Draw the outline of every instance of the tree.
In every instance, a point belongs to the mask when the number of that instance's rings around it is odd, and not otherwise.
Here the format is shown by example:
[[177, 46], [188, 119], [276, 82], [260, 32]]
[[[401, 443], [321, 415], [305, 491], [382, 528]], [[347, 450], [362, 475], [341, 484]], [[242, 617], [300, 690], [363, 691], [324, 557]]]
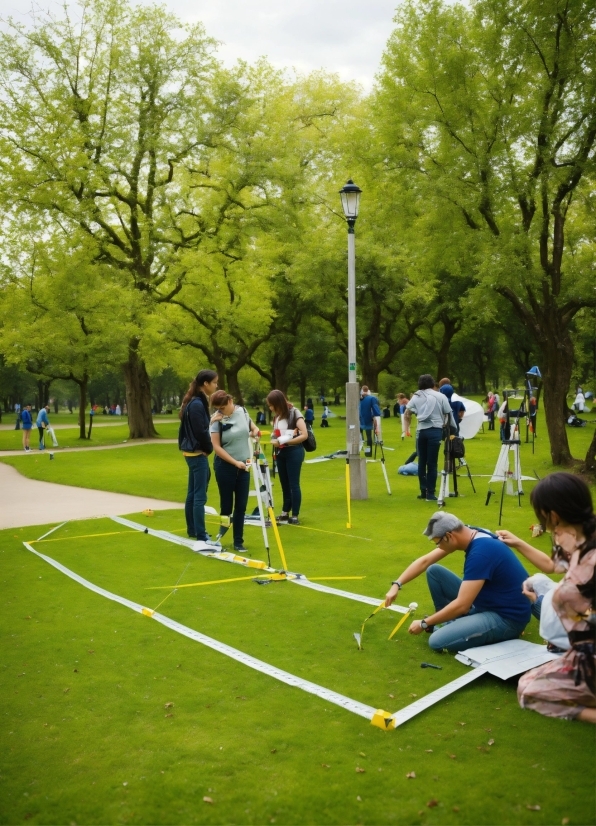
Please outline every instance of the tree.
[[566, 464], [571, 458], [565, 427], [566, 398], [573, 362], [572, 319], [582, 308], [596, 305], [593, 287], [593, 236], [586, 206], [594, 179], [594, 148], [596, 137], [596, 82], [593, 33], [596, 22], [596, 6], [587, 0], [554, 0], [546, 5], [536, 0], [478, 0], [468, 7], [431, 1], [420, 4], [408, 3], [398, 15], [398, 26], [387, 46], [376, 102], [378, 121], [385, 143], [387, 165], [408, 177], [418, 176], [430, 195], [442, 198], [451, 208], [452, 222], [481, 237], [484, 256], [477, 277], [506, 299], [532, 336], [540, 353], [547, 425], [554, 464]]

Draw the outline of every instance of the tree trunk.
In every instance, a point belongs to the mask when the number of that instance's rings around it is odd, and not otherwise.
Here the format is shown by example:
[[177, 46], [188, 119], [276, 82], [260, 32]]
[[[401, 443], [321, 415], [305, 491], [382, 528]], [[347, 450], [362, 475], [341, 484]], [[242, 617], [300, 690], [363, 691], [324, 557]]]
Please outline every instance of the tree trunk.
[[243, 398], [238, 379], [238, 370], [227, 370], [225, 374], [227, 388], [227, 392], [232, 395], [236, 403], [240, 405], [244, 404]]
[[144, 362], [138, 353], [139, 339], [133, 339], [129, 344], [129, 355], [128, 360], [123, 366], [123, 370], [126, 387], [126, 400], [128, 413], [129, 435], [130, 439], [151, 438], [158, 436], [153, 424], [151, 409], [151, 395], [150, 380]]
[[85, 426], [85, 414], [87, 399], [88, 377], [86, 373], [83, 380], [76, 382], [79, 386], [79, 439], [86, 439]]
[[306, 403], [306, 391], [307, 379], [305, 375], [301, 374], [299, 381], [300, 403], [300, 409], [304, 410]]
[[560, 336], [553, 335], [545, 341], [542, 351], [544, 368], [543, 377], [545, 420], [550, 442], [551, 459], [555, 465], [569, 465], [572, 459], [566, 429], [567, 409], [567, 394], [570, 384], [573, 365], [573, 343], [568, 335]]
[[582, 467], [582, 472], [594, 476], [596, 473], [596, 428], [594, 434], [584, 460], [584, 463]]
[[381, 371], [379, 368], [378, 363], [367, 360], [362, 366], [362, 385], [368, 386], [372, 392], [376, 393], [378, 389], [378, 378]]

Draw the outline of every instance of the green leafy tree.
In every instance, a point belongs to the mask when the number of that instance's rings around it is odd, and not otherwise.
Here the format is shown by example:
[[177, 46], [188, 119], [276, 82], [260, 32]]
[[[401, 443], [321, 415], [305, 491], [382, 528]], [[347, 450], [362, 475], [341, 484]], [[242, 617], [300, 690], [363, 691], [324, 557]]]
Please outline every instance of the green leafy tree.
[[430, 2], [407, 4], [400, 10], [395, 31], [386, 49], [376, 102], [378, 122], [384, 143], [386, 165], [408, 177], [417, 176], [431, 197], [443, 199], [451, 208], [451, 221], [444, 227], [464, 226], [481, 238], [484, 260], [477, 277], [506, 299], [535, 341], [544, 378], [545, 409], [553, 462], [565, 465], [571, 458], [565, 427], [566, 396], [573, 363], [572, 320], [583, 307], [594, 306], [593, 234], [586, 205], [594, 184], [594, 146], [596, 138], [596, 74], [593, 70], [596, 6], [587, 0], [555, 0], [547, 5], [536, 0], [478, 0], [468, 7]]

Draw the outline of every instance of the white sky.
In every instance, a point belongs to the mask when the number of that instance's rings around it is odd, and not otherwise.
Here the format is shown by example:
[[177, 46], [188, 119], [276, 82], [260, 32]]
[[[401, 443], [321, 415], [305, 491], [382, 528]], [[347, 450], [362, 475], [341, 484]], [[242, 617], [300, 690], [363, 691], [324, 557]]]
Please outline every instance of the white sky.
[[[288, 67], [305, 73], [320, 68], [338, 73], [342, 80], [355, 80], [369, 90], [379, 67], [382, 53], [393, 27], [393, 18], [398, 0], [256, 0], [163, 0], [165, 6], [183, 20], [189, 22], [202, 21], [209, 35], [222, 42], [218, 55], [227, 65], [239, 58], [252, 62], [265, 55], [276, 68]], [[0, 0], [0, 18], [11, 16], [24, 22], [32, 0]], [[35, 0], [38, 7], [58, 10], [59, 4], [53, 0]]]

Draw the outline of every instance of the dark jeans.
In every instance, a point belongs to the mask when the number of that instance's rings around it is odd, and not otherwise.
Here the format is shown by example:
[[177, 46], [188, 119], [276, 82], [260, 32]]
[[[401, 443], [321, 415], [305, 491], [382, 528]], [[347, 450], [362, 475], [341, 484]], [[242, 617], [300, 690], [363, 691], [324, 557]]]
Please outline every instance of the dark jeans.
[[44, 436], [45, 438], [45, 429], [41, 426], [38, 425], [39, 439], [39, 449], [44, 449], [45, 447]]
[[437, 474], [438, 458], [441, 443], [442, 429], [440, 428], [432, 427], [424, 429], [417, 428], [418, 465], [419, 467], [418, 473], [421, 492], [427, 496], [435, 494]]
[[488, 430], [490, 431], [494, 431], [495, 429], [495, 415], [494, 411], [487, 414], [488, 418]]
[[[447, 649], [448, 651], [455, 652], [471, 647], [486, 645], [517, 638], [525, 628], [525, 623], [520, 623], [503, 617], [494, 611], [477, 612], [473, 606], [468, 614], [446, 623], [430, 635], [429, 644], [433, 650]], [[457, 597], [462, 581], [458, 576], [441, 565], [433, 564], [426, 570], [427, 582], [436, 611], [439, 611]]]
[[244, 518], [246, 511], [249, 493], [250, 481], [250, 473], [243, 469], [238, 468], [230, 463], [216, 456], [214, 460], [214, 471], [220, 494], [220, 516], [230, 516], [233, 512], [233, 540], [235, 546], [243, 543], [243, 536]]
[[304, 459], [305, 453], [304, 447], [300, 444], [283, 447], [277, 452], [277, 467], [282, 489], [283, 499], [282, 511], [288, 514], [291, 510], [292, 515], [297, 517], [300, 511], [301, 501], [300, 476], [302, 463]]
[[184, 456], [189, 469], [188, 484], [188, 490], [185, 505], [185, 513], [187, 528], [187, 532], [190, 537], [195, 537], [200, 540], [207, 540], [209, 537], [206, 531], [205, 522], [205, 506], [207, 499], [207, 490], [210, 474], [208, 458], [204, 455], [197, 456]]
[[373, 431], [371, 427], [371, 429], [365, 428], [366, 429], [361, 428], [360, 431], [361, 437], [364, 438], [364, 434], [366, 434], [366, 438], [367, 446], [372, 449], [373, 440], [372, 437]]

